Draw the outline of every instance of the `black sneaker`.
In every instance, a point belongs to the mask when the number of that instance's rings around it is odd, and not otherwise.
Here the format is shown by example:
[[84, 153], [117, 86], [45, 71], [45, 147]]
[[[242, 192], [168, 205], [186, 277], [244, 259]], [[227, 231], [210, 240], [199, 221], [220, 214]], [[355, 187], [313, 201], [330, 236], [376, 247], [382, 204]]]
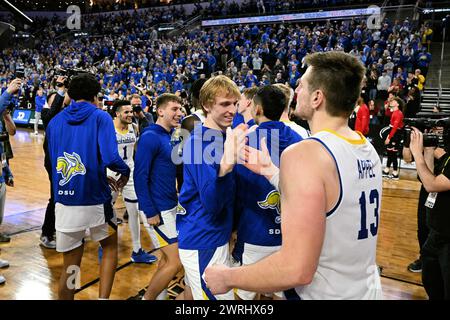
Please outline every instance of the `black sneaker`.
[[408, 270], [411, 272], [418, 273], [422, 272], [422, 263], [420, 259], [417, 260], [413, 262], [408, 266]]
[[123, 223], [123, 220], [122, 219], [117, 217], [116, 219], [117, 221], [117, 225], [119, 225]]
[[0, 242], [6, 243], [10, 242], [11, 238], [8, 235], [0, 233]]
[[390, 178], [390, 174], [388, 170], [387, 172], [383, 170], [382, 175], [383, 178]]
[[399, 180], [399, 175], [397, 174], [392, 174], [390, 177], [390, 179], [395, 180]]

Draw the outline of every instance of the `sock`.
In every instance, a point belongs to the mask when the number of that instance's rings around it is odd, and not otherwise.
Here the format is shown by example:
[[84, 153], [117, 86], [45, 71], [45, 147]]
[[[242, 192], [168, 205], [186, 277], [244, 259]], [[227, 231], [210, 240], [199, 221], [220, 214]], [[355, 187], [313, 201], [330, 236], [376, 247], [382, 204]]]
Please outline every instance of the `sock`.
[[137, 253], [141, 248], [140, 233], [140, 223], [139, 219], [138, 204], [136, 203], [125, 202], [125, 205], [128, 212], [129, 217], [128, 222], [130, 230], [132, 241], [133, 251]]
[[167, 300], [168, 296], [168, 292], [167, 289], [164, 289], [156, 298], [156, 300]]

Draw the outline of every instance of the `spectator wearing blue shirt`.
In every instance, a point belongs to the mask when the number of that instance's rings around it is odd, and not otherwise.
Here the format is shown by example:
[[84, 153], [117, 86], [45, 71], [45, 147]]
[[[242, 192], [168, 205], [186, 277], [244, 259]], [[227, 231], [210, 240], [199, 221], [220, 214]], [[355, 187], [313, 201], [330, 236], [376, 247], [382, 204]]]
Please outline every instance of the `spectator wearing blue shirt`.
[[39, 122], [41, 118], [42, 109], [46, 103], [46, 96], [44, 93], [43, 88], [40, 87], [37, 91], [37, 93], [35, 99], [35, 116], [34, 131], [34, 135], [38, 135], [39, 134], [38, 130]]

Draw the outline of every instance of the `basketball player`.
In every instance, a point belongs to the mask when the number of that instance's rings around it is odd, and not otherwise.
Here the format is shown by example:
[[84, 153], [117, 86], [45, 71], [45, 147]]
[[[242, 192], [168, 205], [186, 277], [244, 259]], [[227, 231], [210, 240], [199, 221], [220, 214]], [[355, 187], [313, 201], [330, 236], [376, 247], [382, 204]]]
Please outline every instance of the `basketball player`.
[[[233, 257], [243, 265], [252, 264], [279, 250], [281, 245], [280, 214], [280, 194], [263, 176], [253, 173], [242, 165], [237, 165], [236, 170], [237, 191], [236, 203], [238, 219], [237, 242], [233, 252]], [[260, 138], [265, 137], [269, 143], [268, 147], [274, 163], [279, 167], [280, 156], [287, 147], [302, 140], [298, 134], [279, 120], [286, 106], [286, 96], [277, 86], [271, 85], [258, 89], [254, 97], [251, 110], [252, 116], [258, 126], [255, 132], [248, 135], [249, 145], [258, 149]], [[255, 300], [256, 293], [237, 289], [236, 293], [241, 300]], [[284, 294], [279, 292], [276, 297], [282, 299]]]
[[238, 127], [237, 126], [242, 123], [246, 123], [250, 127], [255, 125], [255, 121], [252, 116], [252, 106], [253, 98], [258, 90], [258, 87], [248, 88], [244, 89], [241, 95], [241, 99], [239, 100], [238, 107], [238, 111], [234, 117], [232, 128]]
[[200, 103], [206, 115], [205, 125], [197, 125], [183, 148], [184, 181], [179, 198], [180, 210], [177, 215], [177, 224], [180, 258], [185, 271], [185, 278], [192, 291], [193, 299], [198, 300], [234, 299], [234, 293], [228, 289], [222, 295], [214, 296], [206, 286], [202, 276], [205, 269], [208, 265], [217, 263], [230, 265], [229, 244], [233, 222], [235, 179], [234, 167], [237, 160], [237, 146], [245, 144], [246, 125], [242, 124], [234, 130], [230, 128], [241, 95], [235, 83], [225, 76], [217, 76], [209, 79], [203, 86], [200, 93]]
[[284, 124], [292, 129], [304, 139], [308, 138], [310, 135], [308, 131], [304, 128], [296, 123], [290, 120], [289, 116], [290, 108], [294, 98], [295, 94], [294, 90], [289, 86], [285, 85], [286, 84], [276, 83], [278, 84], [274, 84], [274, 85], [282, 90], [286, 97], [286, 106], [284, 111], [280, 119], [280, 121], [284, 122]]
[[54, 117], [47, 128], [48, 148], [52, 169], [53, 189], [55, 201], [56, 248], [58, 252], [62, 252], [64, 261], [59, 286], [59, 299], [73, 299], [77, 287], [75, 279], [79, 276], [81, 260], [83, 255], [85, 231], [89, 228], [91, 240], [99, 241], [103, 249], [103, 256], [100, 267], [100, 276], [99, 297], [104, 300], [110, 296], [117, 264], [117, 227], [112, 204], [111, 190], [108, 184], [106, 172], [107, 168], [121, 175], [117, 181], [111, 182], [115, 189], [123, 188], [127, 183], [130, 173], [130, 169], [118, 154], [113, 121], [109, 115], [98, 108], [98, 94], [101, 88], [94, 75], [85, 73], [74, 77], [69, 84], [68, 94], [75, 102]]
[[214, 266], [207, 269], [204, 276], [208, 287], [215, 294], [226, 292], [232, 287], [259, 292], [270, 292], [284, 290], [287, 299], [378, 299], [382, 297], [380, 279], [375, 259], [382, 189], [382, 176], [380, 159], [372, 145], [361, 135], [348, 128], [348, 119], [360, 94], [365, 68], [356, 58], [341, 52], [329, 52], [309, 55], [306, 59], [308, 69], [301, 79], [297, 91], [297, 115], [307, 120], [314, 136], [288, 148], [282, 155], [280, 173], [282, 228], [283, 242], [279, 251], [255, 264], [236, 268], [224, 266]]
[[[115, 116], [114, 123], [119, 154], [127, 165], [130, 167], [131, 172], [129, 181], [124, 188], [120, 190], [129, 216], [128, 221], [131, 235], [133, 250], [131, 257], [131, 261], [135, 263], [144, 263], [149, 264], [157, 261], [157, 257], [149, 254], [142, 249], [140, 238], [140, 213], [138, 209], [138, 202], [135, 190], [133, 178], [134, 162], [134, 153], [135, 147], [138, 137], [138, 129], [137, 125], [133, 123], [133, 109], [130, 101], [124, 100], [119, 100], [114, 103]], [[112, 193], [113, 203], [117, 200], [119, 193], [117, 189]], [[108, 179], [115, 179], [116, 174], [108, 169]], [[142, 219], [144, 223], [147, 220], [143, 214]]]
[[176, 167], [172, 160], [172, 152], [171, 135], [174, 129], [179, 126], [182, 117], [181, 106], [181, 99], [173, 94], [164, 94], [157, 98], [156, 106], [158, 117], [157, 122], [146, 129], [139, 142], [136, 157], [135, 183], [139, 202], [139, 208], [145, 213], [149, 224], [153, 226], [152, 237], [155, 247], [161, 249], [161, 259], [158, 269], [152, 278], [144, 297], [145, 300], [167, 300], [167, 287], [171, 281], [181, 269], [181, 263], [179, 258], [176, 228], [176, 211], [178, 202], [176, 186]]

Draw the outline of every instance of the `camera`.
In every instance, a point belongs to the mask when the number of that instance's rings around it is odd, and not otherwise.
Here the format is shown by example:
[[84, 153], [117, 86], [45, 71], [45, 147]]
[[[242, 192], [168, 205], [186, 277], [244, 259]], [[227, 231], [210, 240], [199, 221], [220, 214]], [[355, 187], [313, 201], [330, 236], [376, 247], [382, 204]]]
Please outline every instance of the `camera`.
[[[65, 69], [62, 67], [58, 65], [53, 70], [53, 74], [54, 78], [52, 82], [53, 86], [60, 87], [64, 86], [67, 88], [72, 78], [78, 75], [85, 73], [90, 73], [94, 75], [95, 75], [97, 71], [96, 68], [92, 67], [91, 69], [71, 68]], [[56, 79], [60, 76], [66, 77], [64, 83], [58, 83], [57, 84]]]
[[23, 65], [24, 64], [19, 64], [16, 66], [15, 73], [15, 78], [24, 79], [25, 77], [25, 69]]
[[117, 116], [115, 114], [114, 101], [104, 100], [103, 103], [103, 110], [106, 111], [113, 119]]
[[143, 111], [142, 106], [143, 105], [137, 104], [133, 104], [132, 106], [133, 112], [138, 113]]
[[[405, 125], [405, 129], [404, 146], [409, 148], [410, 142], [411, 127], [415, 127], [423, 133], [423, 147], [440, 147], [447, 150], [450, 146], [450, 119], [449, 115], [445, 114], [436, 114], [419, 114], [420, 118], [405, 118], [404, 121]], [[442, 131], [436, 131], [435, 128], [442, 128]]]

